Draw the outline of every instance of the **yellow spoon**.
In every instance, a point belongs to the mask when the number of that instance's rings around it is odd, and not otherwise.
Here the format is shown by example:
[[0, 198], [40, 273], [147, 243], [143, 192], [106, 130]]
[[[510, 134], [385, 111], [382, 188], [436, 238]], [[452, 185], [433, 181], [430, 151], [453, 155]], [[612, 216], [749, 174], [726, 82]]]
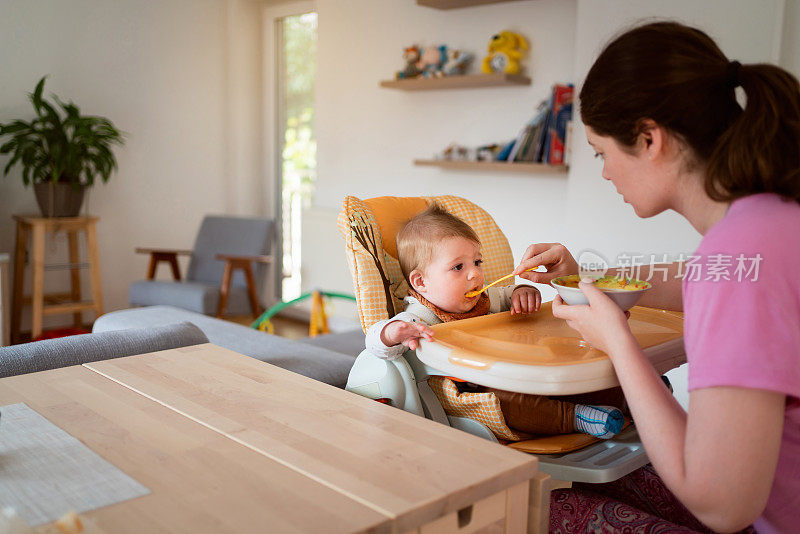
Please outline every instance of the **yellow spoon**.
[[[511, 277], [516, 276], [512, 273], [502, 277], [478, 290], [468, 292], [464, 295], [468, 298], [471, 298], [481, 294], [483, 292], [489, 288]], [[537, 267], [532, 267], [522, 272], [534, 271]]]

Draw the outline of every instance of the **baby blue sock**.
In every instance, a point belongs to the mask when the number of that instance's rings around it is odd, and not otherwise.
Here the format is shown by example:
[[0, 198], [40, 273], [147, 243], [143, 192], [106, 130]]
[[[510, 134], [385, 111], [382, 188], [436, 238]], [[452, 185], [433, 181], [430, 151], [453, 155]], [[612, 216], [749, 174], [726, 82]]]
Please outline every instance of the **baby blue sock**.
[[596, 406], [575, 404], [575, 428], [580, 432], [586, 433], [602, 439], [609, 439], [621, 431], [625, 421], [623, 414], [619, 409], [613, 407], [603, 406]]

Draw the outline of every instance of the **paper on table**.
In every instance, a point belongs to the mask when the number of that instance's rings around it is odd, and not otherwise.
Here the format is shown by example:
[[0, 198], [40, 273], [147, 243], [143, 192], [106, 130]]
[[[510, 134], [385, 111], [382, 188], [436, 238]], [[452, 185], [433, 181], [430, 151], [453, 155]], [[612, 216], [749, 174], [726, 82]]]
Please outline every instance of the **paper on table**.
[[83, 512], [148, 494], [149, 490], [88, 448], [75, 438], [23, 403], [0, 406], [0, 504], [14, 508], [19, 516], [30, 525], [34, 526], [54, 521], [70, 510]]

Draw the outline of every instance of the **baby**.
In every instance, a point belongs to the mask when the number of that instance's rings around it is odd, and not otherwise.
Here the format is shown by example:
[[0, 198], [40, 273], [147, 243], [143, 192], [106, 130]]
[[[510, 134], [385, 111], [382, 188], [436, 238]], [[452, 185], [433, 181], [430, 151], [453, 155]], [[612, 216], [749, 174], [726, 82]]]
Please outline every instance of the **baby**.
[[[417, 350], [420, 339], [433, 340], [433, 331], [428, 325], [510, 310], [511, 314], [532, 313], [540, 308], [541, 295], [533, 286], [493, 287], [476, 297], [467, 297], [466, 293], [479, 289], [484, 285], [480, 242], [472, 227], [434, 203], [426, 210], [412, 218], [397, 235], [398, 260], [409, 287], [409, 295], [406, 299], [409, 309], [390, 319], [375, 323], [367, 332], [365, 348], [380, 358], [395, 359], [408, 350]], [[610, 438], [620, 431], [624, 423], [624, 416], [618, 408], [578, 404], [556, 398], [516, 393], [459, 382], [458, 392], [495, 393], [507, 426], [517, 434], [548, 435], [581, 432], [602, 438]], [[446, 411], [448, 402], [440, 396]]]

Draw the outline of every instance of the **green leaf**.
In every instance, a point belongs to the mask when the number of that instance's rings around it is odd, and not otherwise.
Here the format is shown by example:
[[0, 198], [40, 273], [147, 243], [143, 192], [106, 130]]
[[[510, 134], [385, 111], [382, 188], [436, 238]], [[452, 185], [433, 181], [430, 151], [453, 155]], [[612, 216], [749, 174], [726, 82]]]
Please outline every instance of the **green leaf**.
[[28, 94], [37, 115], [29, 122], [18, 120], [0, 125], [0, 139], [5, 138], [0, 148], [0, 154], [10, 153], [11, 157], [3, 169], [6, 176], [16, 164], [22, 167], [22, 179], [25, 184], [63, 181], [74, 185], [84, 182], [91, 185], [99, 175], [104, 183], [117, 168], [116, 160], [112, 149], [114, 145], [123, 145], [125, 134], [117, 129], [108, 118], [80, 114], [80, 108], [72, 102], [65, 102], [53, 95], [55, 106], [42, 97], [46, 76], [38, 83], [33, 93]]
[[41, 94], [42, 96], [43, 88], [47, 77], [46, 75], [40, 79], [35, 88], [34, 92], [30, 95], [34, 106], [37, 112], [38, 112], [41, 106], [42, 99]]

